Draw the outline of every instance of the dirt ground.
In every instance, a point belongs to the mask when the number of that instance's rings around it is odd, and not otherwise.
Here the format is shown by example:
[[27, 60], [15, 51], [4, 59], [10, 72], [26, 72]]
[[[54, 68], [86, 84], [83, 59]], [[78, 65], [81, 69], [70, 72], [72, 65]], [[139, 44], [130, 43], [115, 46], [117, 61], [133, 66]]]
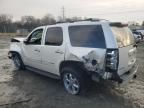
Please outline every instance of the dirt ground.
[[10, 38], [8, 37], [2, 37], [1, 35], [0, 40], [0, 108], [144, 108], [144, 65], [143, 67], [144, 61], [144, 44], [140, 44], [138, 48], [138, 55], [137, 53], [138, 62], [140, 65], [138, 72], [138, 77], [136, 80], [129, 82], [129, 84], [125, 87], [114, 87], [113, 84], [106, 83], [96, 84], [97, 83], [92, 84], [91, 88], [87, 91], [87, 93], [81, 96], [74, 96], [67, 94], [62, 85], [61, 81], [52, 79], [44, 76], [39, 75], [33, 72], [26, 70], [20, 71], [16, 71], [13, 66], [11, 60], [8, 59], [7, 56], [9, 45]]

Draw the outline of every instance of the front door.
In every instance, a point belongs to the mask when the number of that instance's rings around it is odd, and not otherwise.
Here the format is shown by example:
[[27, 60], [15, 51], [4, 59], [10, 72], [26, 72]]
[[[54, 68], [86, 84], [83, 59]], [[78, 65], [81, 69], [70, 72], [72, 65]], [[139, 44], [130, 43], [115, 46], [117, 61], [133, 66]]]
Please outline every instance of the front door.
[[39, 29], [34, 30], [27, 39], [26, 43], [25, 44], [24, 43], [22, 47], [23, 49], [24, 61], [25, 65], [26, 65], [36, 68], [41, 69], [41, 60], [42, 62], [41, 53], [41, 42], [44, 28], [43, 30], [43, 28], [39, 28]]

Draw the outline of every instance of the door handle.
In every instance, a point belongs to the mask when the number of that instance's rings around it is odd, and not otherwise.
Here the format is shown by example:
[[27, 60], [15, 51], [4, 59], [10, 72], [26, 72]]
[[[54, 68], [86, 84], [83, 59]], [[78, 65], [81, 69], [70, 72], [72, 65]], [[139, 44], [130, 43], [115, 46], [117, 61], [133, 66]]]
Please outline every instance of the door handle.
[[40, 52], [40, 50], [38, 49], [36, 49], [33, 51]]
[[58, 50], [56, 50], [55, 53], [63, 54], [65, 52]]

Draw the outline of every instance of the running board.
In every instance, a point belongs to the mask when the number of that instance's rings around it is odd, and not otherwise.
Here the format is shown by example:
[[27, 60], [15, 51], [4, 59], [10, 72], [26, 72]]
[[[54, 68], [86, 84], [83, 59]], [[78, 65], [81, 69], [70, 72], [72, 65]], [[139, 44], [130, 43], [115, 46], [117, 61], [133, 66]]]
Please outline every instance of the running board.
[[27, 70], [29, 70], [33, 72], [37, 73], [41, 75], [47, 76], [51, 78], [57, 79], [61, 79], [60, 76], [53, 74], [49, 72], [45, 71], [35, 68], [29, 66], [25, 66]]

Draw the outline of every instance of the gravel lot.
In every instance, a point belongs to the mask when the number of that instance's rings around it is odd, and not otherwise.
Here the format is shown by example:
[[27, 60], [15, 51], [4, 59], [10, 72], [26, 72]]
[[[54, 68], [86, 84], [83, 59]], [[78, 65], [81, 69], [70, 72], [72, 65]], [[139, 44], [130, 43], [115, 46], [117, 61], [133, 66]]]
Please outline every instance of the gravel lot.
[[99, 84], [94, 83], [89, 89], [86, 94], [85, 94], [81, 96], [74, 96], [67, 94], [62, 85], [61, 81], [52, 79], [44, 76], [39, 75], [33, 72], [27, 70], [21, 71], [16, 71], [13, 66], [11, 60], [8, 59], [7, 56], [9, 46], [9, 42], [10, 38], [8, 37], [2, 37], [1, 35], [0, 40], [0, 108], [144, 108], [144, 65], [143, 67], [144, 61], [144, 44], [140, 44], [138, 48], [138, 53], [137, 55], [140, 66], [138, 72], [138, 77], [136, 80], [129, 82], [129, 84], [125, 87], [116, 87], [112, 84], [110, 82], [106, 82]]

